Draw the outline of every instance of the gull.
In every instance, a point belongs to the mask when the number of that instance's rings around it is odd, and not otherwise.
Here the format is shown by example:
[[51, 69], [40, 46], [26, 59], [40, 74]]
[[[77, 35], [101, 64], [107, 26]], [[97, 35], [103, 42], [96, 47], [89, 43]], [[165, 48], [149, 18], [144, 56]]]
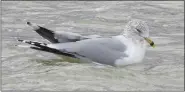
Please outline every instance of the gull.
[[58, 55], [67, 56], [72, 58], [76, 58], [82, 60], [86, 60], [98, 63], [103, 64], [114, 66], [123, 66], [142, 62], [144, 58], [148, 42], [150, 46], [155, 47], [155, 45], [153, 41], [149, 38], [149, 29], [146, 22], [141, 20], [136, 19], [128, 22], [124, 28], [124, 31], [120, 34], [115, 36], [107, 37], [102, 37], [98, 35], [95, 35], [83, 36], [79, 34], [70, 32], [59, 32], [59, 33], [43, 27], [27, 22], [28, 25], [32, 27], [34, 31], [35, 31], [44, 38], [48, 40], [50, 43], [48, 44], [40, 42], [25, 40], [18, 39], [18, 41], [32, 45], [29, 47], [36, 50], [43, 51], [53, 53]]

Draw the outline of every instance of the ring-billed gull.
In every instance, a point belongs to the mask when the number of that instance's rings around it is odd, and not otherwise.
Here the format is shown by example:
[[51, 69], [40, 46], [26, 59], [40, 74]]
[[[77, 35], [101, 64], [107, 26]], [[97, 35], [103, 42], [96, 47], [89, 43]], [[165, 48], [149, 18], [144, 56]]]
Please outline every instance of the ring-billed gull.
[[146, 43], [149, 43], [152, 47], [156, 47], [155, 46], [153, 41], [149, 39], [149, 30], [147, 25], [144, 21], [138, 20], [132, 20], [126, 25], [123, 32], [119, 35], [105, 38], [103, 37], [97, 36], [91, 37], [86, 36], [82, 36], [78, 34], [72, 33], [62, 32], [64, 33], [57, 33], [46, 28], [31, 24], [32, 23], [28, 22], [26, 23], [31, 26], [35, 31], [43, 37], [51, 42], [51, 44], [48, 44], [39, 42], [23, 40], [17, 40], [26, 43], [31, 44], [30, 48], [43, 51], [49, 52], [60, 55], [63, 55], [84, 60], [85, 59], [93, 61], [98, 63], [110, 65], [115, 66], [120, 66], [132, 64], [141, 62], [144, 58], [147, 45]]

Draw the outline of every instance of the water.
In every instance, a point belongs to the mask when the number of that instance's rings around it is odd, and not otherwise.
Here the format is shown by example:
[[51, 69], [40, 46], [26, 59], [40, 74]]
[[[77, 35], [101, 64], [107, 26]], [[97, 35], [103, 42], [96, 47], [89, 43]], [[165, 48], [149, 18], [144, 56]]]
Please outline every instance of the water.
[[[123, 91], [132, 91], [137, 90], [144, 91], [151, 90], [155, 91], [160, 90], [184, 90], [184, 23], [184, 5], [183, 1], [129, 1], [101, 1], [97, 2], [93, 1], [51, 1], [35, 1], [31, 2], [21, 1], [3, 1], [2, 4], [2, 74], [2, 90], [30, 90], [65, 91], [85, 91], [89, 90], [100, 91], [108, 90]], [[31, 49], [16, 47], [19, 43], [15, 41], [17, 36], [23, 39], [47, 42], [46, 40], [41, 38], [38, 34], [31, 30], [25, 23], [29, 21], [56, 31], [66, 31], [79, 33], [83, 35], [96, 34], [101, 35], [106, 37], [116, 35], [122, 32], [124, 25], [131, 19], [140, 19], [147, 22], [151, 30], [150, 35], [152, 39], [156, 44], [156, 48], [148, 48], [145, 58], [142, 63], [124, 67], [123, 68], [119, 68], [103, 65], [98, 65], [90, 63], [76, 63], [64, 62], [56, 55], [49, 53], [36, 51]]]

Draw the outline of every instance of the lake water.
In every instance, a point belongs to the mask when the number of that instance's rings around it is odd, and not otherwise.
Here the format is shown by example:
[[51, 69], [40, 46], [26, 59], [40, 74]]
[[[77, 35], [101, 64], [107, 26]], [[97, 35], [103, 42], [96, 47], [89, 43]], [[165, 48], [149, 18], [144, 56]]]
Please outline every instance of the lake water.
[[[133, 91], [138, 90], [142, 91], [179, 90], [184, 90], [184, 1], [96, 1], [31, 1], [2, 1], [2, 75], [2, 90], [25, 90], [38, 91], [42, 90], [49, 91], [89, 91], [87, 90], [100, 91], [112, 90], [119, 91]], [[40, 52], [32, 49], [16, 47], [20, 43], [16, 41], [16, 37], [28, 40], [33, 40], [45, 42], [47, 43], [47, 41], [41, 37], [29, 27], [25, 23], [29, 21], [56, 31], [65, 31], [78, 33], [84, 35], [97, 34], [105, 37], [109, 36], [113, 36], [121, 33], [126, 23], [132, 19], [140, 19], [147, 22], [151, 31], [150, 35], [152, 39], [156, 44], [156, 48], [149, 47], [142, 63], [128, 66], [120, 68], [103, 65], [98, 65], [90, 63], [71, 63], [62, 61], [61, 58], [53, 54], [44, 52]]]

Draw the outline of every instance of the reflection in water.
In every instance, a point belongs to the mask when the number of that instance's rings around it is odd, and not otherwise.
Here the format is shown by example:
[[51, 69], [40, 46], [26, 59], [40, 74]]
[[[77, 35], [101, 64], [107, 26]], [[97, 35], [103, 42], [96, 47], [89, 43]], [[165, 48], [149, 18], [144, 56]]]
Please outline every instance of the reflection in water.
[[60, 55], [61, 59], [47, 59], [49, 60], [36, 59], [36, 62], [41, 63], [44, 65], [52, 66], [54, 66], [52, 65], [57, 66], [65, 64], [61, 62], [77, 63], [82, 63], [80, 60], [80, 59], [68, 57], [69, 56], [61, 56]]

